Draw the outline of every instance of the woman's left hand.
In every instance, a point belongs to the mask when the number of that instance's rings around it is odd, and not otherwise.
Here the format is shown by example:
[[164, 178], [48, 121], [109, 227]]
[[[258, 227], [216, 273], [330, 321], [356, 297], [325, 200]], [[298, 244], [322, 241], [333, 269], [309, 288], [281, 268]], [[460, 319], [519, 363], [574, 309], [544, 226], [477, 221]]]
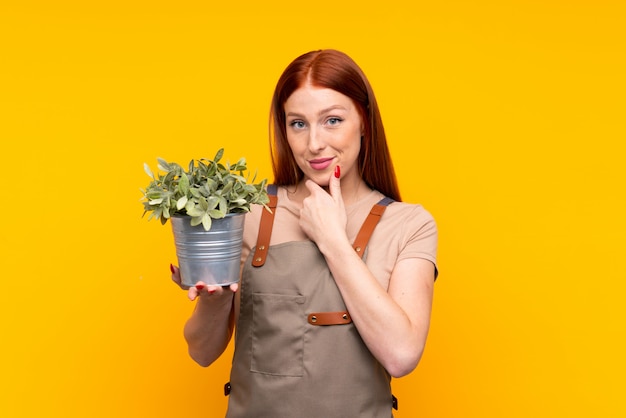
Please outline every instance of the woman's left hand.
[[329, 193], [310, 179], [304, 183], [311, 194], [303, 200], [303, 204], [300, 215], [300, 226], [307, 236], [316, 243], [322, 252], [324, 252], [324, 247], [329, 247], [335, 242], [342, 239], [347, 241], [346, 232], [347, 217], [341, 191], [340, 179], [332, 173], [329, 182]]

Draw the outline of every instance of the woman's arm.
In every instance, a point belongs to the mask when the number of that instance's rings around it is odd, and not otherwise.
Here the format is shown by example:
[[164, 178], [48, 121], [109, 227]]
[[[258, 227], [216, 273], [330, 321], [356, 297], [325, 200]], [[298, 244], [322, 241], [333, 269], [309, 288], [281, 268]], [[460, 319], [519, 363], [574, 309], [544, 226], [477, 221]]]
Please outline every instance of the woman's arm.
[[[189, 353], [192, 359], [205, 368], [213, 363], [225, 350], [232, 336], [234, 325], [235, 301], [237, 297], [238, 284], [231, 285], [230, 289], [219, 286], [207, 286], [200, 282], [197, 287], [193, 286], [188, 290], [188, 296], [190, 300], [197, 300], [195, 308], [191, 316], [187, 321], [184, 328], [184, 336], [187, 342]], [[179, 270], [174, 267], [172, 277], [175, 282], [180, 284]]]
[[337, 245], [329, 246], [323, 253], [356, 327], [369, 349], [392, 376], [401, 377], [415, 369], [422, 355], [429, 327], [434, 285], [434, 265], [430, 261], [414, 258], [401, 260], [395, 267], [392, 273], [388, 291], [384, 290], [349, 243], [346, 247]]
[[382, 287], [353, 248], [345, 232], [346, 217], [338, 179], [331, 178], [329, 186], [330, 195], [309, 180], [306, 184], [312, 194], [304, 200], [301, 213], [300, 224], [305, 233], [316, 243], [326, 260], [357, 329], [370, 351], [393, 377], [399, 377], [410, 373], [417, 365], [423, 352], [429, 327], [435, 275], [435, 269], [432, 261], [416, 258], [410, 258], [399, 261], [393, 269], [387, 291]]

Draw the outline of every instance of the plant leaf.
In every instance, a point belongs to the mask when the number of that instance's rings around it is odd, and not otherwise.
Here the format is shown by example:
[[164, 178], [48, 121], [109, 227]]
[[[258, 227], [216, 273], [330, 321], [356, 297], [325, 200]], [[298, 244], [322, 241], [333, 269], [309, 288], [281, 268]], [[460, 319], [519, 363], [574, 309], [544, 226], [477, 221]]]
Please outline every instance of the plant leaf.
[[177, 201], [176, 206], [177, 210], [179, 211], [183, 209], [186, 205], [188, 201], [188, 200], [187, 196], [183, 196]]
[[154, 179], [155, 178], [154, 175], [151, 170], [148, 164], [146, 163], [144, 163], [144, 170], [147, 174], [149, 176]]
[[196, 217], [200, 217], [207, 212], [201, 209], [196, 206], [193, 207], [186, 207], [186, 211], [189, 216]]
[[228, 194], [232, 189], [233, 188], [233, 184], [232, 182], [228, 182], [223, 188], [221, 191], [223, 196]]
[[219, 198], [214, 196], [210, 196], [207, 200], [207, 210], [211, 210], [216, 208], [219, 203]]
[[228, 212], [228, 203], [226, 199], [227, 198], [221, 197], [219, 203], [219, 210], [225, 214]]
[[220, 148], [222, 149], [219, 149], [214, 158], [214, 162], [217, 163], [220, 161], [223, 156], [224, 152], [224, 148]]
[[211, 218], [206, 212], [205, 214], [202, 218], [202, 223], [203, 227], [205, 230], [206, 231], [210, 230], [212, 222]]
[[215, 209], [208, 211], [209, 216], [214, 219], [220, 219], [225, 217], [225, 213], [219, 210]]
[[161, 158], [157, 158], [158, 166], [159, 169], [163, 171], [169, 172], [171, 169], [170, 164], [165, 160]]
[[179, 192], [185, 196], [189, 193], [189, 186], [190, 184], [188, 176], [184, 173], [182, 173], [180, 177], [178, 186]]

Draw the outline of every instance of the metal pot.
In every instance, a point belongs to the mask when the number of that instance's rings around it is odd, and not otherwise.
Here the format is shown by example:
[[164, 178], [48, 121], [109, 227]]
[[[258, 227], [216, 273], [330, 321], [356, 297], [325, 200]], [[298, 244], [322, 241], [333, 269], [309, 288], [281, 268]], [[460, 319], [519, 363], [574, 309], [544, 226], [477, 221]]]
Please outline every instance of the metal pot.
[[223, 219], [213, 219], [210, 231], [205, 231], [202, 225], [191, 226], [189, 216], [172, 216], [170, 219], [174, 236], [176, 250], [183, 286], [193, 286], [199, 281], [209, 284], [225, 286], [239, 281], [241, 252], [242, 248], [245, 213], [227, 214]]

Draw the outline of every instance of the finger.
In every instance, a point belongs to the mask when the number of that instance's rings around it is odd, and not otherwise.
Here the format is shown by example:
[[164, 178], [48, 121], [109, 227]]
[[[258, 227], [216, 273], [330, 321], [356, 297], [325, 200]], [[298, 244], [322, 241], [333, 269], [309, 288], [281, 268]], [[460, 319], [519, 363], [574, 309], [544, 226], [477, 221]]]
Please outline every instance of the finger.
[[182, 281], [179, 268], [171, 264], [170, 265], [171, 277], [172, 281], [182, 289], [184, 290], [188, 290], [190, 286], [182, 284]]
[[218, 291], [222, 289], [218, 286], [212, 285], [208, 285], [201, 281], [200, 281], [196, 283], [195, 287], [200, 295], [205, 294], [205, 293], [211, 295], [215, 294], [217, 292], [222, 293]]
[[316, 183], [310, 179], [305, 181], [305, 185], [311, 194], [312, 194], [320, 190], [322, 190], [320, 186]]
[[329, 190], [330, 194], [334, 199], [335, 201], [340, 202], [342, 201], [340, 181], [340, 167], [338, 164], [335, 168], [334, 172], [331, 176], [329, 182]]
[[206, 291], [205, 289], [206, 294], [210, 296], [215, 294], [220, 295], [224, 292], [223, 291], [222, 287], [218, 286], [206, 286]]
[[200, 291], [196, 286], [191, 286], [188, 290], [188, 298], [191, 300], [189, 301], [194, 301], [199, 295]]
[[174, 282], [180, 286], [181, 284], [181, 279], [178, 268], [172, 264], [170, 264], [171, 277]]
[[213, 294], [215, 291], [215, 289], [209, 286], [207, 286], [204, 282], [200, 281], [194, 285], [189, 288], [188, 296], [192, 301], [201, 296], [204, 294]]

